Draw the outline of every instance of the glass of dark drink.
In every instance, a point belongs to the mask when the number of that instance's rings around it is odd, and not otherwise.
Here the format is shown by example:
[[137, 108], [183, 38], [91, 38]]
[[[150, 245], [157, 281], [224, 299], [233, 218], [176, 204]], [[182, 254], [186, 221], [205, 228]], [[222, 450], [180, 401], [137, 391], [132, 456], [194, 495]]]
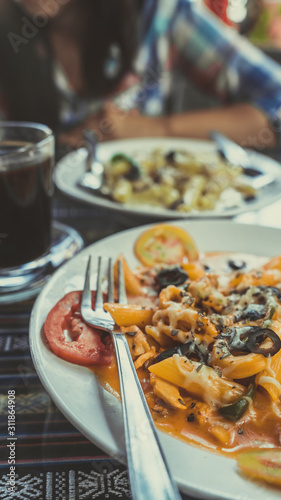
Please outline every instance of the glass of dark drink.
[[5, 278], [16, 281], [20, 284], [31, 268], [36, 273], [36, 264], [31, 264], [49, 251], [51, 240], [51, 200], [53, 193], [53, 186], [52, 175], [54, 163], [54, 137], [52, 131], [46, 126], [34, 123], [16, 122], [1, 122], [0, 127], [0, 287]]
[[54, 190], [53, 177], [55, 142], [52, 131], [45, 125], [27, 122], [0, 122], [0, 305], [26, 300], [36, 296], [54, 271], [83, 248], [84, 242], [80, 234], [73, 228], [52, 219], [51, 214], [51, 204]]

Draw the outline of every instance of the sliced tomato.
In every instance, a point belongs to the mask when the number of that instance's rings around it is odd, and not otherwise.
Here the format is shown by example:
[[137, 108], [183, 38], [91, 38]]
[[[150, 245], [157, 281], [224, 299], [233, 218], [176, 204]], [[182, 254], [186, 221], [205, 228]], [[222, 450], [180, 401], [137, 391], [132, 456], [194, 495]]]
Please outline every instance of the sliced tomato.
[[168, 265], [175, 264], [179, 264], [190, 261], [194, 261], [198, 259], [199, 253], [196, 245], [192, 237], [183, 229], [176, 226], [164, 224], [160, 224], [150, 228], [142, 233], [137, 240], [134, 247], [135, 254], [142, 264], [153, 268], [155, 265], [164, 263]]
[[239, 454], [238, 459], [238, 465], [246, 474], [255, 479], [259, 479], [278, 486], [281, 487], [281, 449], [257, 449], [252, 451], [246, 451]]
[[[55, 354], [63, 359], [76, 364], [85, 366], [98, 365], [106, 365], [110, 364], [113, 358], [113, 349], [110, 335], [105, 334], [101, 331], [87, 325], [82, 319], [80, 311], [82, 291], [74, 291], [65, 295], [52, 309], [47, 316], [44, 327], [44, 331], [50, 347]], [[95, 299], [95, 293], [92, 293], [93, 307]]]

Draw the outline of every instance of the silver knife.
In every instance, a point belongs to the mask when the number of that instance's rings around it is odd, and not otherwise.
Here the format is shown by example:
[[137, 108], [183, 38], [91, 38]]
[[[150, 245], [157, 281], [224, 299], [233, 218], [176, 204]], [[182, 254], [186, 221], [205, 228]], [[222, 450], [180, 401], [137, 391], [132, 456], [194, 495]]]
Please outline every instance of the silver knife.
[[260, 189], [273, 183], [275, 179], [272, 175], [264, 173], [258, 168], [254, 165], [247, 151], [236, 143], [231, 140], [222, 134], [213, 130], [210, 134], [210, 138], [215, 142], [217, 146], [217, 150], [220, 156], [230, 164], [236, 165], [240, 165], [242, 167], [244, 175], [251, 179], [251, 182], [249, 179], [249, 184], [255, 189]]

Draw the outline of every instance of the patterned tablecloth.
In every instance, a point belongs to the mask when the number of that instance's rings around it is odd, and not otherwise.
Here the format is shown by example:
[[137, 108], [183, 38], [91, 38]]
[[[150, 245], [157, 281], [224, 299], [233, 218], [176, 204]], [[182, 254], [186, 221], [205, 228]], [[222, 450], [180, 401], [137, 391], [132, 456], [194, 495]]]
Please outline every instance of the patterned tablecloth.
[[[0, 465], [1, 469], [0, 482], [0, 500], [81, 500], [106, 499], [111, 500], [131, 498], [127, 470], [126, 466], [111, 458], [76, 430], [56, 407], [40, 382], [32, 362], [29, 346], [28, 332], [30, 315], [34, 301], [30, 300], [25, 302], [0, 307]], [[53, 218], [78, 230], [83, 237], [87, 245], [105, 236], [126, 228], [130, 223], [122, 218], [112, 217], [112, 213], [101, 211], [93, 207], [82, 206], [56, 192], [53, 205]], [[8, 434], [8, 423], [11, 416], [8, 411], [8, 394], [15, 394], [15, 435]], [[8, 490], [12, 484], [11, 467], [13, 458], [15, 462], [15, 491]], [[187, 496], [182, 497], [187, 500]]]
[[[41, 384], [32, 363], [29, 350], [28, 331], [31, 303], [24, 303], [16, 307], [0, 308], [0, 377], [1, 383], [0, 406], [1, 437], [0, 456], [1, 473], [0, 488], [0, 498], [25, 500], [34, 499], [43, 500], [105, 499], [130, 498], [130, 494], [126, 467], [111, 459], [76, 430], [65, 418], [55, 406]], [[8, 435], [8, 396], [15, 391], [15, 436]], [[9, 457], [13, 458], [13, 443], [15, 443], [16, 477], [16, 492], [11, 495], [8, 490], [9, 480], [7, 475], [10, 471]]]

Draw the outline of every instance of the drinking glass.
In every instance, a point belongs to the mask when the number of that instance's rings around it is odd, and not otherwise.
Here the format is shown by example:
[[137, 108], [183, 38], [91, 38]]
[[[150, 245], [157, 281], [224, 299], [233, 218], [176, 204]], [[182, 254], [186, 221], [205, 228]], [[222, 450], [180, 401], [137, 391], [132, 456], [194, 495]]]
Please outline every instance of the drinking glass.
[[0, 268], [11, 268], [18, 267], [33, 261], [49, 251], [51, 239], [51, 200], [53, 193], [52, 175], [54, 163], [54, 137], [52, 131], [47, 127], [40, 124], [17, 122], [2, 122], [0, 126]]
[[42, 124], [26, 122], [0, 122], [0, 303], [10, 303], [20, 300], [24, 300], [36, 295], [48, 279], [50, 273], [80, 250], [84, 244], [82, 237], [73, 228], [51, 220], [51, 204], [54, 190], [53, 177], [55, 141], [52, 131], [46, 126]]

